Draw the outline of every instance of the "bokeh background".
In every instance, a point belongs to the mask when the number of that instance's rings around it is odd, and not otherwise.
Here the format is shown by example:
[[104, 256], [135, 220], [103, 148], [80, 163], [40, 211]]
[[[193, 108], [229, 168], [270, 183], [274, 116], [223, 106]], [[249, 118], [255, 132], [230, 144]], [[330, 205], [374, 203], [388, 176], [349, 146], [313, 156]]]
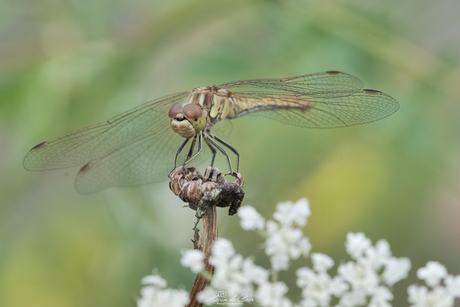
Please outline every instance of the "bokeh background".
[[[22, 168], [22, 159], [30, 148], [40, 142], [106, 119], [149, 100], [179, 91], [241, 79], [290, 76], [328, 70], [341, 70], [357, 76], [365, 81], [365, 87], [384, 91], [399, 100], [401, 107], [397, 113], [379, 122], [347, 128], [326, 130], [303, 129], [256, 117], [235, 119], [232, 134], [228, 141], [239, 150], [242, 158], [241, 170], [246, 180], [244, 203], [253, 205], [268, 218], [278, 202], [308, 197], [313, 213], [305, 230], [313, 245], [313, 251], [326, 253], [337, 259], [346, 259], [344, 244], [346, 233], [362, 231], [374, 241], [384, 238], [389, 241], [394, 255], [410, 257], [415, 269], [432, 260], [442, 262], [452, 274], [460, 274], [460, 37], [459, 2], [455, 0], [427, 1], [324, 0], [294, 1], [201, 0], [145, 1], [38, 0], [38, 1], [0, 1], [0, 306], [16, 307], [93, 306], [134, 306], [141, 285], [139, 280], [156, 268], [172, 287], [189, 289], [195, 276], [179, 265], [180, 249], [191, 248], [194, 213], [169, 191], [166, 181], [134, 188], [113, 188], [88, 196], [79, 195], [72, 186], [76, 169], [29, 173]], [[233, 241], [240, 254], [254, 256], [258, 264], [267, 265], [258, 236], [240, 230], [238, 217], [228, 217], [225, 209], [219, 211], [219, 235]], [[407, 305], [406, 286], [416, 281], [414, 268], [409, 280], [395, 286], [395, 306]], [[294, 270], [282, 275], [289, 284], [295, 281]], [[305, 260], [296, 262], [296, 266], [308, 264]]]

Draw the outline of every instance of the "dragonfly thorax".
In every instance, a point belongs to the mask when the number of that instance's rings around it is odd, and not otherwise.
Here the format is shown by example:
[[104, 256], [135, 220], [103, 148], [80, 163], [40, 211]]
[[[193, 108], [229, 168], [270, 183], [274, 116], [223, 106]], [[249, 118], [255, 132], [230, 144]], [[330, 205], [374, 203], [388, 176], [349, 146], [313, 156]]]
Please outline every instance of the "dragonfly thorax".
[[234, 117], [234, 111], [235, 104], [234, 100], [237, 96], [232, 92], [226, 89], [225, 89], [215, 85], [211, 86], [196, 88], [192, 90], [188, 98], [187, 102], [192, 104], [196, 104], [200, 105], [205, 112], [207, 112], [207, 123], [211, 125], [211, 126], [221, 120], [229, 116]]
[[198, 132], [203, 130], [206, 126], [210, 127], [220, 120], [224, 118], [229, 114], [230, 109], [229, 107], [234, 104], [229, 102], [233, 96], [233, 93], [225, 89], [215, 86], [208, 86], [196, 88], [191, 91], [185, 104], [178, 103], [173, 105], [169, 111], [170, 124], [173, 130], [184, 138], [190, 138], [196, 135]]

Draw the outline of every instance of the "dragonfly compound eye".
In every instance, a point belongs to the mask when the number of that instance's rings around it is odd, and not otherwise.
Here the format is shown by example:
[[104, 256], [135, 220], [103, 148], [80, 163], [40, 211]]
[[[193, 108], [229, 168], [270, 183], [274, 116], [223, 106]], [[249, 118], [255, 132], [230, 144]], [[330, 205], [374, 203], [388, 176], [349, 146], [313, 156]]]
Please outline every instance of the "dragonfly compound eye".
[[198, 105], [194, 104], [188, 104], [183, 107], [183, 112], [186, 117], [189, 121], [195, 121], [202, 117], [202, 111], [200, 107]]
[[182, 112], [183, 107], [182, 104], [178, 103], [177, 103], [170, 107], [168, 114], [169, 118], [173, 119], [177, 114]]

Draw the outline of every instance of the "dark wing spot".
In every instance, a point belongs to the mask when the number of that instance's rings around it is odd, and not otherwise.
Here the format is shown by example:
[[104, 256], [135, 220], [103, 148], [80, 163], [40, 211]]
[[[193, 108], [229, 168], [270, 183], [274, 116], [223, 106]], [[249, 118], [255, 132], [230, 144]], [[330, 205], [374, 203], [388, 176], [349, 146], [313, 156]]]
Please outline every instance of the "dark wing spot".
[[326, 73], [330, 75], [337, 75], [344, 74], [342, 72], [338, 71], [327, 71]]
[[362, 93], [363, 92], [364, 94], [379, 95], [383, 93], [377, 90], [369, 89], [363, 89]]
[[45, 142], [40, 143], [35, 146], [30, 150], [32, 151], [36, 151], [47, 146], [49, 143], [45, 141]]
[[82, 166], [79, 171], [78, 174], [83, 174], [90, 170], [91, 168], [91, 162], [88, 162], [88, 163]]

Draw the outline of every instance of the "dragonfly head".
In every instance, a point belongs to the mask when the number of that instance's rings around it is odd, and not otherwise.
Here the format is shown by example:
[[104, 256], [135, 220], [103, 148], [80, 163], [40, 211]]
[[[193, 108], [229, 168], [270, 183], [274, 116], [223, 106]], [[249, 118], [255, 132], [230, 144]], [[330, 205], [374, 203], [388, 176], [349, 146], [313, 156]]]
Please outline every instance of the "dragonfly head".
[[189, 138], [195, 136], [196, 133], [204, 129], [206, 122], [206, 114], [199, 105], [191, 103], [184, 105], [177, 103], [172, 106], [169, 111], [168, 114], [170, 120], [170, 124], [173, 130], [181, 136], [185, 138]]

